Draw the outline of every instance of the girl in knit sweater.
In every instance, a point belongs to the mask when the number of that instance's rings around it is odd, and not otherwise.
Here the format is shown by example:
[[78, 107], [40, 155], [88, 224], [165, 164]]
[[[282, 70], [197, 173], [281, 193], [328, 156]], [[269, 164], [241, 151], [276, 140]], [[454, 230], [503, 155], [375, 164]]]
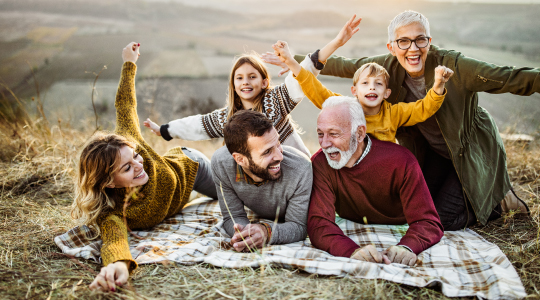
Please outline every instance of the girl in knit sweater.
[[270, 76], [265, 65], [257, 55], [247, 54], [241, 56], [236, 60], [230, 73], [227, 102], [227, 106], [207, 114], [191, 116], [175, 120], [160, 126], [148, 119], [142, 123], [157, 135], [169, 140], [176, 138], [195, 141], [223, 137], [223, 127], [226, 122], [237, 110], [250, 109], [264, 113], [273, 123], [280, 136], [280, 143], [291, 146], [310, 156], [309, 152], [293, 125], [289, 114], [303, 98], [304, 94], [296, 81], [292, 76], [288, 76], [283, 84], [270, 88]]
[[[124, 60], [120, 82], [115, 102], [116, 112], [116, 128], [114, 134], [98, 133], [87, 142], [80, 157], [75, 195], [71, 214], [80, 224], [90, 226], [102, 238], [101, 257], [104, 266], [89, 288], [111, 291], [126, 283], [130, 272], [138, 266], [130, 252], [128, 241], [128, 233], [130, 229], [150, 228], [160, 223], [166, 218], [178, 213], [188, 203], [190, 194], [193, 189], [212, 196], [217, 196], [213, 183], [208, 187], [205, 179], [212, 178], [209, 162], [198, 151], [179, 147], [170, 149], [162, 156], [155, 152], [146, 142], [141, 135], [136, 107], [135, 82], [139, 44], [131, 43], [123, 51], [122, 56]], [[81, 231], [74, 231], [74, 240]]]

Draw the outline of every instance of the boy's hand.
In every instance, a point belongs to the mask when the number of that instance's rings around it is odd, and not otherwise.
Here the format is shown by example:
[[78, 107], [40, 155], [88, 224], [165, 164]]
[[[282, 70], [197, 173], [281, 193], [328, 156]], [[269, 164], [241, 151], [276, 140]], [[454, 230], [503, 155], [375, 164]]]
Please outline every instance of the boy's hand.
[[148, 128], [158, 136], [161, 136], [160, 130], [160, 126], [155, 123], [148, 118], [143, 123], [144, 126]]
[[282, 68], [278, 74], [279, 77], [289, 71], [289, 67], [284, 63], [283, 63], [277, 55], [271, 52], [265, 52], [267, 53], [263, 53], [260, 57], [265, 63], [268, 63]]
[[287, 42], [283, 41], [277, 41], [272, 47], [274, 50], [274, 54], [279, 58], [281, 62], [285, 63], [290, 70], [292, 71], [295, 76], [298, 76], [299, 72], [300, 72], [302, 67], [300, 65], [294, 58], [291, 53], [289, 48]]
[[452, 70], [444, 66], [439, 65], [435, 70], [435, 80], [433, 88], [434, 92], [440, 95], [444, 94], [444, 90], [445, 84], [454, 73]]
[[454, 73], [452, 70], [444, 66], [439, 65], [435, 70], [435, 83], [440, 82], [445, 84]]
[[363, 18], [358, 18], [356, 21], [356, 13], [350, 20], [346, 22], [346, 23], [334, 40], [336, 41], [338, 46], [340, 47], [347, 43], [350, 39], [359, 29], [358, 27], [362, 19]]
[[280, 60], [282, 62], [288, 65], [291, 59], [295, 59], [292, 56], [289, 48], [287, 42], [283, 41], [278, 41], [271, 47], [274, 49], [274, 53]]

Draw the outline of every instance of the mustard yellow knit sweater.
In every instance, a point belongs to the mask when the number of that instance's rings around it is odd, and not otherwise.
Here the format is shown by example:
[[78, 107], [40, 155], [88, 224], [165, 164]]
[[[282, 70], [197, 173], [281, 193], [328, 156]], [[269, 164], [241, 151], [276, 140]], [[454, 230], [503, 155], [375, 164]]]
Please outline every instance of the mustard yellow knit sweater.
[[[385, 100], [382, 101], [380, 111], [375, 115], [365, 115], [367, 131], [367, 133], [381, 141], [388, 141], [396, 143], [395, 135], [398, 128], [402, 126], [412, 126], [418, 123], [423, 122], [437, 112], [444, 100], [446, 93], [446, 88], [443, 95], [438, 95], [431, 88], [424, 99], [409, 103], [401, 102], [393, 105]], [[314, 105], [320, 109], [325, 100], [332, 96], [341, 96], [341, 94], [335, 93], [327, 88], [310, 72], [303, 68], [296, 78], [306, 96]]]
[[[160, 223], [166, 218], [179, 212], [187, 203], [192, 190], [199, 164], [186, 157], [180, 148], [172, 148], [162, 156], [156, 153], [145, 141], [141, 135], [137, 109], [135, 86], [136, 65], [130, 61], [123, 64], [122, 73], [115, 101], [116, 113], [116, 128], [115, 133], [123, 136], [137, 143], [136, 151], [144, 158], [144, 168], [149, 178], [148, 182], [140, 189], [138, 198], [130, 200], [130, 204], [126, 210], [127, 225], [132, 229], [150, 228]], [[128, 239], [128, 229], [123, 219], [123, 213], [124, 197], [128, 191], [124, 189], [108, 189], [108, 193], [115, 201], [115, 207], [106, 211], [98, 217], [98, 224], [100, 228], [103, 242], [101, 253], [102, 261], [105, 266], [111, 263], [122, 260], [131, 261], [130, 270], [134, 270], [137, 266], [129, 250]]]

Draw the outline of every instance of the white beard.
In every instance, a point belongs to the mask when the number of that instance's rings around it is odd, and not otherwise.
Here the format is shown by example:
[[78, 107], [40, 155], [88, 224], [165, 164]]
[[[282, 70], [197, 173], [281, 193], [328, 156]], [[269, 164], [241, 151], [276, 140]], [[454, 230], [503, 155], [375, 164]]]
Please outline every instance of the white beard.
[[[353, 134], [350, 140], [349, 150], [345, 151], [342, 151], [335, 147], [331, 147], [324, 149], [323, 150], [324, 153], [331, 168], [336, 169], [340, 169], [344, 167], [349, 161], [354, 153], [356, 152], [358, 145], [358, 143], [355, 135]], [[336, 162], [336, 161], [330, 159], [329, 154], [329, 153], [333, 153], [335, 152], [339, 152], [340, 154], [340, 160]]]

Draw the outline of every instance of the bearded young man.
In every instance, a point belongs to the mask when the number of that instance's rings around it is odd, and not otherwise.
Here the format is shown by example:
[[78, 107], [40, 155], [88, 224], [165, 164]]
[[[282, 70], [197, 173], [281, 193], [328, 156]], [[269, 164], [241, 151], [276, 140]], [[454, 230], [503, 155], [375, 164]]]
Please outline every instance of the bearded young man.
[[[308, 232], [312, 245], [333, 255], [380, 263], [400, 263], [412, 266], [416, 263], [416, 255], [438, 242], [443, 234], [443, 228], [419, 166], [414, 156], [405, 148], [396, 144], [367, 137], [365, 119], [361, 105], [352, 97], [337, 96], [328, 98], [324, 103], [317, 120], [317, 132], [321, 149], [312, 156], [313, 178], [313, 186], [308, 216]], [[335, 221], [336, 212], [341, 217], [359, 223], [400, 225], [407, 223], [409, 228], [398, 244], [380, 252], [372, 245], [361, 247], [343, 233]]]
[[[232, 237], [231, 243], [236, 251], [243, 251], [248, 248], [260, 248], [268, 244], [284, 244], [304, 240], [307, 235], [307, 215], [312, 185], [312, 175], [311, 162], [307, 156], [294, 148], [280, 145], [279, 136], [269, 119], [261, 113], [249, 110], [236, 112], [228, 121], [224, 128], [224, 138], [226, 146], [219, 149], [214, 153], [211, 163], [214, 181], [217, 189], [219, 202], [224, 221], [224, 229]], [[244, 209], [245, 205], [263, 219], [275, 220], [277, 214], [279, 223], [275, 225], [268, 223], [251, 224]]]

